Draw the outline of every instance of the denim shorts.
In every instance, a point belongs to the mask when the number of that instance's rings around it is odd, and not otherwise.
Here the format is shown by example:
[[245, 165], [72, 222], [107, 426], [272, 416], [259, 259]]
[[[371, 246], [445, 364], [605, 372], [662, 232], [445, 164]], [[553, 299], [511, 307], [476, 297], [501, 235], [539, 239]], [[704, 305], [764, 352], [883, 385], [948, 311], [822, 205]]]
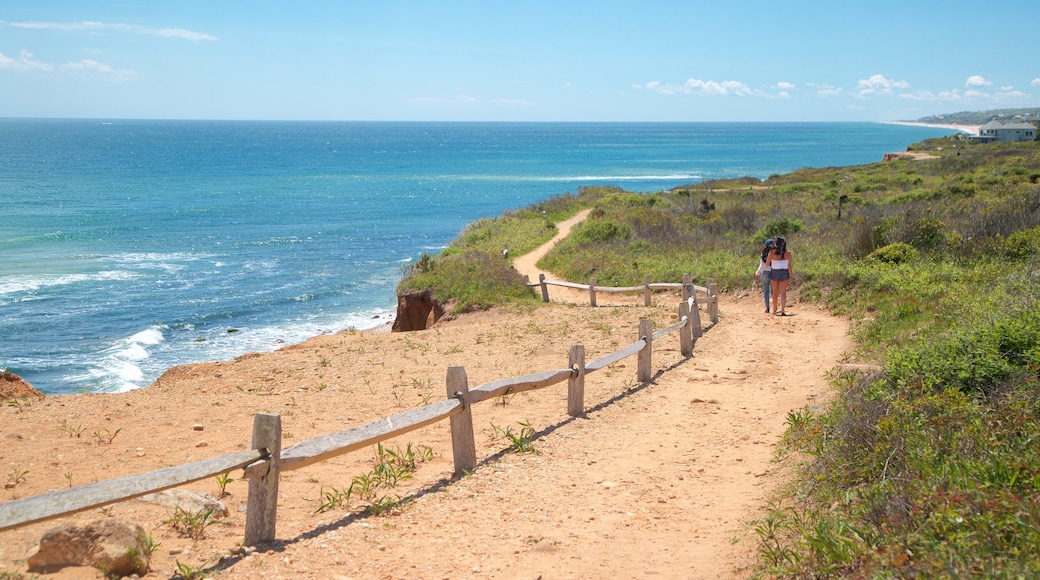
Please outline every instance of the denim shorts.
[[788, 269], [772, 269], [770, 273], [770, 281], [785, 281], [790, 279], [790, 274]]

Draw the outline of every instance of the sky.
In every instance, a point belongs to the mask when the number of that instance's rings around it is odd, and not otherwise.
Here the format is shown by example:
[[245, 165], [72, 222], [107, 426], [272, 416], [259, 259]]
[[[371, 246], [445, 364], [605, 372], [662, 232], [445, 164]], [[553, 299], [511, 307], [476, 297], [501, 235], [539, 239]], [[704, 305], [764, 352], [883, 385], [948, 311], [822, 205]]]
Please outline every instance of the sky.
[[1033, 29], [1040, 20], [1040, 3], [1035, 0], [876, 0], [869, 2], [844, 0], [516, 1], [274, 1], [0, 0], [0, 117], [281, 120], [674, 122], [733, 121], [870, 121], [911, 120], [934, 114], [1016, 107], [1040, 107], [1040, 43]]

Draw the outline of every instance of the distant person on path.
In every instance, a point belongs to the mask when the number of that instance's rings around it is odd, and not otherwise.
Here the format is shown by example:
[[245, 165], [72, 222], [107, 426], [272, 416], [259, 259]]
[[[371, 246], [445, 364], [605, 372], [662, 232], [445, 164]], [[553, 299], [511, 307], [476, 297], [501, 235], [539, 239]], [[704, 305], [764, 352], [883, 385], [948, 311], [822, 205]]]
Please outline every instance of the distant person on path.
[[765, 305], [765, 313], [770, 313], [770, 299], [771, 291], [770, 268], [767, 262], [769, 253], [773, 246], [773, 239], [767, 239], [761, 253], [760, 260], [755, 276], [756, 280], [760, 281], [762, 289]]
[[773, 314], [777, 316], [786, 316], [786, 291], [793, 273], [792, 266], [792, 253], [787, 249], [785, 237], [777, 237], [767, 257], [767, 265], [770, 269], [770, 275], [772, 290], [772, 302]]

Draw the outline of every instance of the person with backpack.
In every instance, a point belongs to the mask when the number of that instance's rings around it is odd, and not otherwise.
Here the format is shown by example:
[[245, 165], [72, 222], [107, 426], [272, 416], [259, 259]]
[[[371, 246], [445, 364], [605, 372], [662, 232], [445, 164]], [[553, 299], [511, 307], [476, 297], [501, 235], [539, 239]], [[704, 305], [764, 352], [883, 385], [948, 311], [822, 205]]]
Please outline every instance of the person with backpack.
[[787, 249], [785, 237], [777, 237], [774, 241], [774, 245], [768, 254], [766, 261], [770, 269], [773, 315], [778, 316], [785, 316], [786, 298], [787, 289], [793, 272], [792, 267], [792, 253]]
[[770, 268], [767, 262], [769, 253], [773, 247], [774, 239], [767, 239], [761, 253], [759, 265], [754, 277], [761, 283], [765, 306], [765, 313], [770, 313], [771, 280], [770, 279]]

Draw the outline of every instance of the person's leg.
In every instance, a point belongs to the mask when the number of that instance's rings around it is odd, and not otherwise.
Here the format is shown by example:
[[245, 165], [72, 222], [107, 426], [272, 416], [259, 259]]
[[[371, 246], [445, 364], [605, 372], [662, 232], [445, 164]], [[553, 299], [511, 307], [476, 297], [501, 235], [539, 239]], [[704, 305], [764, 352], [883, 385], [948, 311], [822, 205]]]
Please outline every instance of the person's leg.
[[766, 276], [763, 276], [761, 282], [762, 289], [764, 298], [765, 308], [766, 313], [770, 313], [771, 282]]
[[[785, 280], [779, 283], [779, 287], [777, 289], [779, 294], [780, 310], [781, 315], [785, 315], [786, 300], [786, 296], [787, 288], [789, 284], [789, 280]], [[775, 313], [775, 307], [774, 310]]]
[[779, 281], [771, 280], [772, 298], [772, 310], [775, 315], [778, 312], [777, 307], [778, 298], [780, 282]]

